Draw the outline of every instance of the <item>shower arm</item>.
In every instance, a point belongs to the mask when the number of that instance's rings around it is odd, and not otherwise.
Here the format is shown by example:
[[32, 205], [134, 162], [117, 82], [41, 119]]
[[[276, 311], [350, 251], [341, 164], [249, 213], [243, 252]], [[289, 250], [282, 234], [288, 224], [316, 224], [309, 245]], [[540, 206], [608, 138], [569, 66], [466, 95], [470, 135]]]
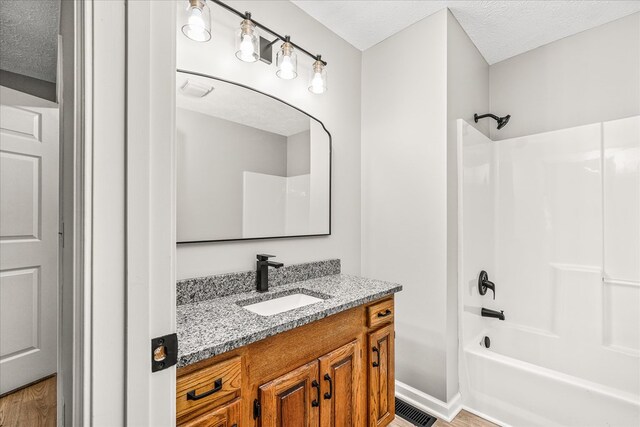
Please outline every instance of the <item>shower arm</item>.
[[493, 114], [489, 113], [481, 115], [475, 114], [474, 115], [474, 121], [477, 123], [480, 119], [488, 117], [492, 118], [497, 121], [499, 121], [500, 118], [497, 116]]

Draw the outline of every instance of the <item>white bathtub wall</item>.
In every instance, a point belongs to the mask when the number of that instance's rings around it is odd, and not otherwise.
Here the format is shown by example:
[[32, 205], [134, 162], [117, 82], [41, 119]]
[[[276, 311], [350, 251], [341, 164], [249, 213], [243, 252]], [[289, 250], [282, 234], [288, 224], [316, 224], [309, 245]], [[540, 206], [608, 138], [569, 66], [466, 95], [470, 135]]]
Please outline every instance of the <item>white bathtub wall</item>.
[[287, 177], [244, 171], [243, 176], [242, 201], [242, 236], [246, 238], [279, 235], [285, 234], [287, 206]]
[[[479, 151], [481, 136], [463, 123], [459, 126], [463, 147], [463, 237], [462, 241], [464, 281], [460, 284], [463, 297], [462, 334], [464, 345], [460, 374], [463, 403], [470, 408], [512, 425], [600, 425], [631, 426], [640, 423], [640, 286], [638, 282], [640, 233], [640, 116], [627, 119], [589, 125], [489, 143], [495, 153], [493, 166], [485, 152]], [[486, 215], [495, 215], [494, 228], [486, 231], [495, 235], [495, 269], [496, 302], [488, 295], [479, 297], [476, 286], [478, 264], [492, 261], [480, 248], [491, 243], [491, 238], [476, 229], [487, 223]], [[478, 317], [479, 306], [505, 311], [506, 322]], [[487, 210], [486, 201], [492, 193], [478, 184], [494, 177], [495, 211]], [[479, 343], [484, 335], [491, 337], [491, 350], [483, 349]], [[498, 172], [485, 178], [483, 166]], [[528, 386], [513, 388], [514, 378]], [[557, 396], [566, 396], [561, 407], [556, 404]]]
[[640, 116], [603, 123], [604, 183], [604, 262], [603, 338], [604, 344], [620, 351], [640, 355], [640, 288]]
[[489, 296], [479, 296], [477, 285], [478, 275], [483, 270], [487, 271], [491, 280], [495, 280], [496, 269], [495, 260], [495, 207], [496, 201], [495, 192], [496, 186], [495, 145], [489, 138], [460, 118], [457, 122], [458, 149], [461, 153], [461, 164], [458, 168], [459, 198], [459, 245], [459, 264], [458, 279], [460, 338], [458, 373], [463, 404], [470, 405], [469, 397], [474, 395], [469, 387], [476, 382], [470, 375], [469, 361], [464, 352], [464, 345], [479, 344], [486, 322], [479, 316], [482, 305]]
[[285, 232], [288, 235], [301, 235], [310, 234], [310, 207], [311, 203], [310, 182], [310, 174], [291, 176], [287, 178], [287, 184]]
[[601, 125], [596, 124], [496, 142], [498, 152], [497, 203], [497, 244], [496, 301], [486, 301], [485, 306], [494, 309], [504, 309], [508, 321], [521, 326], [537, 329], [543, 333], [557, 334], [556, 325], [565, 312], [562, 307], [570, 301], [558, 300], [562, 286], [579, 286], [579, 282], [587, 279], [581, 274], [585, 269], [597, 272], [589, 282], [588, 286], [599, 287], [602, 252], [602, 197], [600, 151]]
[[313, 198], [310, 189], [310, 174], [287, 177], [249, 172], [243, 172], [242, 236], [248, 238], [289, 235], [306, 235], [312, 232], [317, 233], [320, 228], [310, 229], [310, 208]]
[[461, 262], [462, 268], [460, 294], [462, 305], [460, 309], [463, 321], [466, 327], [462, 328], [462, 342], [466, 343], [478, 336], [484, 327], [483, 321], [478, 321], [482, 304], [492, 297], [490, 292], [487, 296], [479, 296], [477, 282], [480, 271], [484, 270], [488, 272], [490, 280], [495, 280], [496, 269], [495, 256], [495, 188], [495, 145], [490, 139], [462, 119], [458, 120], [458, 143], [462, 148], [462, 165], [460, 182], [465, 184], [462, 193], [461, 214]]

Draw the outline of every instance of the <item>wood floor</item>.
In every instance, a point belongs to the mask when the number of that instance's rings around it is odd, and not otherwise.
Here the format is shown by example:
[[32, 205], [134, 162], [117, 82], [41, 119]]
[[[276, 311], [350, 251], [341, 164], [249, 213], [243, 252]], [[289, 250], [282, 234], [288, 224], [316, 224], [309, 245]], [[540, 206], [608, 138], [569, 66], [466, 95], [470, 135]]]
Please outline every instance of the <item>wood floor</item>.
[[56, 375], [24, 388], [13, 393], [0, 398], [0, 427], [56, 427], [56, 407], [57, 403], [56, 396]]
[[[472, 414], [463, 410], [456, 416], [456, 418], [449, 423], [439, 419], [432, 427], [497, 427], [496, 425]], [[412, 427], [414, 425], [399, 417], [396, 417], [394, 421], [390, 425], [390, 427]]]

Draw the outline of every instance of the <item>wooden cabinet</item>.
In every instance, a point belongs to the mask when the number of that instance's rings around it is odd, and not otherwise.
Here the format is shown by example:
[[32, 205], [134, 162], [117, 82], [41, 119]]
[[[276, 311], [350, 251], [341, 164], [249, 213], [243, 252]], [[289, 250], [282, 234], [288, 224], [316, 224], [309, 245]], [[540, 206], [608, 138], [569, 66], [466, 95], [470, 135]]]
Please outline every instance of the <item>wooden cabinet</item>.
[[260, 398], [262, 427], [318, 427], [319, 414], [318, 409], [319, 404], [318, 363], [314, 361], [290, 372], [260, 387]]
[[360, 404], [361, 347], [360, 340], [356, 340], [335, 350], [260, 387], [260, 398], [262, 427], [349, 427], [363, 424], [358, 419]]
[[361, 410], [360, 386], [362, 374], [361, 359], [361, 345], [360, 340], [356, 340], [344, 346], [319, 358], [320, 374], [323, 390], [320, 406], [320, 427], [348, 427], [362, 425], [362, 421], [359, 417]]
[[369, 359], [368, 364], [369, 388], [368, 392], [369, 414], [369, 426], [374, 427], [387, 426], [395, 416], [394, 381], [394, 331], [393, 324], [391, 324], [368, 334]]
[[338, 313], [317, 321], [273, 336], [179, 369], [177, 381], [177, 424], [184, 427], [264, 427], [386, 427], [394, 417], [394, 298], [385, 298]]

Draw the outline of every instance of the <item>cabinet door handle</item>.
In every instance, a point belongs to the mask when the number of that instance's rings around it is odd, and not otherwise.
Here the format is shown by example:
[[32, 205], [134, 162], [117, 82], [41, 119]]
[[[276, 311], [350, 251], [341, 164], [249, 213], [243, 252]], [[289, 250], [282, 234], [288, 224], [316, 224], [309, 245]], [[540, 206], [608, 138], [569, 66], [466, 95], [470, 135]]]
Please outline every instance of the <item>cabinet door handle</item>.
[[317, 388], [317, 396], [318, 398], [312, 401], [312, 407], [319, 407], [320, 386], [318, 382], [319, 381], [313, 380], [312, 385], [313, 388]]
[[214, 381], [214, 388], [208, 391], [201, 394], [197, 395], [195, 389], [187, 393], [187, 400], [198, 400], [204, 398], [213, 394], [221, 390], [222, 388], [222, 378], [220, 378]]
[[324, 379], [329, 382], [329, 386], [330, 388], [329, 392], [324, 394], [324, 399], [331, 399], [332, 397], [333, 390], [332, 389], [332, 381], [331, 377], [328, 373], [324, 375]]
[[383, 312], [380, 312], [376, 315], [381, 318], [384, 317], [385, 317], [391, 314], [393, 312], [389, 309], [387, 309], [387, 310]]
[[378, 348], [374, 346], [372, 349], [373, 352], [377, 354], [377, 361], [374, 361], [372, 364], [373, 367], [379, 367], [380, 365], [380, 352]]

